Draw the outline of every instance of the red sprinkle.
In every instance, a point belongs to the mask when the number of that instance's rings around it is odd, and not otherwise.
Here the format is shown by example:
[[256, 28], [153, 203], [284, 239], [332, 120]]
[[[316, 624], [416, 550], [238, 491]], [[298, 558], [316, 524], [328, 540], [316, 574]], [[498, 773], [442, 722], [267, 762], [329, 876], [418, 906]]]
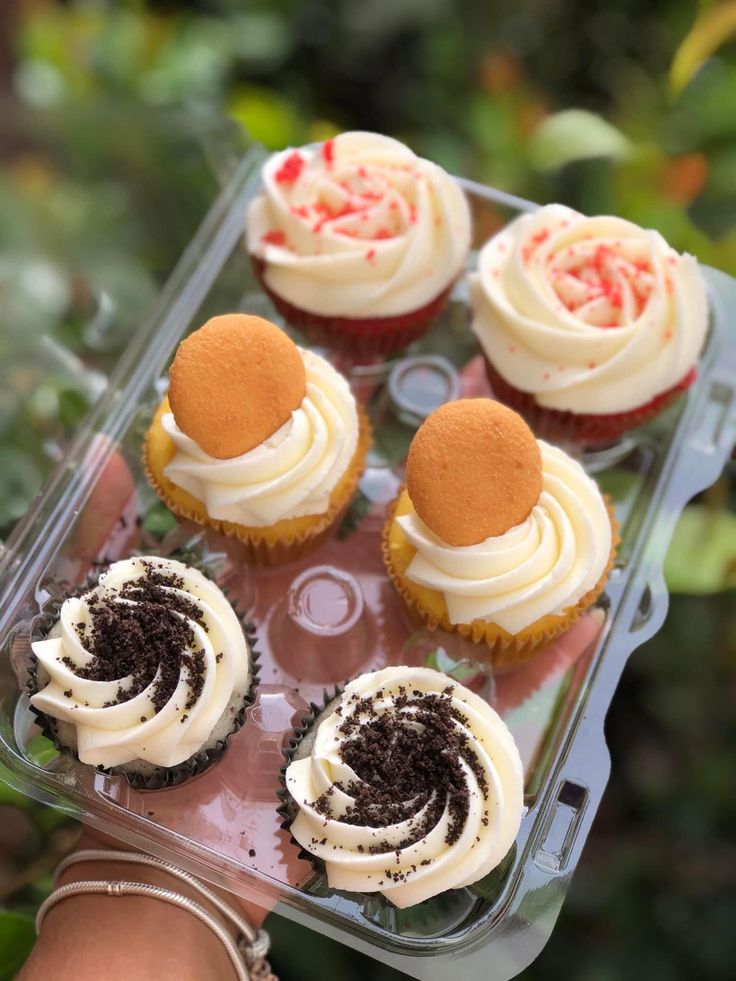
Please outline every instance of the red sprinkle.
[[334, 162], [334, 139], [328, 139], [323, 143], [322, 152], [325, 162], [327, 168], [330, 169]]
[[376, 232], [373, 237], [374, 240], [383, 240], [388, 239], [393, 237], [393, 234], [388, 230], [384, 228], [379, 228]]
[[366, 252], [365, 257], [367, 261], [374, 261], [376, 257], [376, 249], [371, 249]]
[[269, 231], [262, 236], [262, 242], [279, 246], [283, 246], [287, 240], [284, 232], [280, 230], [275, 229]]
[[666, 342], [670, 341], [672, 338], [673, 334], [671, 329], [669, 329], [664, 332], [663, 336], [663, 340]]
[[525, 263], [528, 263], [536, 248], [549, 238], [549, 230], [545, 228], [541, 230], [531, 237], [531, 244], [527, 245], [522, 248], [522, 258]]
[[587, 367], [591, 370], [596, 368], [597, 366], [596, 362], [592, 361], [588, 363]]
[[549, 372], [544, 372], [543, 374], [543, 378], [544, 380], [548, 380], [551, 377]]
[[621, 309], [623, 305], [622, 291], [620, 285], [616, 284], [613, 284], [606, 280], [603, 281], [604, 290], [612, 306], [616, 309]]
[[298, 151], [293, 151], [286, 159], [280, 168], [276, 173], [275, 178], [278, 183], [293, 183], [298, 179], [305, 164], [304, 160]]

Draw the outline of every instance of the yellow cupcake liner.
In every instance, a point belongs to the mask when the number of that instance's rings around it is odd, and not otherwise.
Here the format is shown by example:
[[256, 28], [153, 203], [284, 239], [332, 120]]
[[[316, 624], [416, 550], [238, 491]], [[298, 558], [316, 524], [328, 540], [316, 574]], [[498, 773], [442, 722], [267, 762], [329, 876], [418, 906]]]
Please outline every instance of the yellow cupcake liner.
[[161, 425], [163, 415], [171, 411], [167, 398], [163, 398], [157, 410], [144, 442], [143, 465], [149, 482], [161, 500], [174, 514], [238, 540], [244, 547], [246, 560], [255, 565], [266, 566], [278, 565], [298, 560], [311, 551], [328, 538], [348, 508], [364, 469], [366, 457], [372, 443], [372, 432], [369, 420], [363, 408], [357, 405], [359, 424], [358, 445], [349, 466], [331, 493], [328, 510], [322, 514], [282, 520], [269, 527], [250, 527], [233, 522], [214, 519], [209, 515], [203, 502], [175, 484], [165, 476], [164, 470], [175, 454], [175, 445]]
[[619, 543], [618, 526], [610, 499], [604, 497], [612, 530], [612, 545], [608, 563], [597, 584], [574, 605], [561, 614], [542, 617], [517, 634], [511, 634], [496, 624], [475, 620], [468, 624], [453, 624], [449, 619], [443, 594], [411, 582], [404, 574], [416, 552], [394, 520], [400, 506], [410, 503], [404, 486], [390, 506], [382, 535], [382, 553], [387, 572], [415, 622], [430, 629], [457, 633], [478, 646], [477, 659], [491, 662], [496, 669], [512, 667], [527, 661], [557, 637], [567, 631], [596, 601], [602, 593], [615, 560], [616, 551]]

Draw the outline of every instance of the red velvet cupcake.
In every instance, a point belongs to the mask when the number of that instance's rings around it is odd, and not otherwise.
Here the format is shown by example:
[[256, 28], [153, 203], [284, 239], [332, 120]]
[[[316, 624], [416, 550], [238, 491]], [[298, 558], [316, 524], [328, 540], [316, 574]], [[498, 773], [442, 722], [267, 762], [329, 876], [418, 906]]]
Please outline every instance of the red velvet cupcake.
[[469, 206], [459, 185], [437, 165], [415, 156], [408, 148], [391, 138], [369, 133], [346, 133], [317, 146], [277, 153], [263, 167], [263, 192], [252, 202], [247, 215], [247, 245], [258, 277], [282, 316], [316, 342], [360, 356], [387, 355], [421, 336], [446, 304], [454, 281], [462, 270], [470, 245], [471, 227]]
[[471, 280], [471, 300], [474, 312], [473, 329], [483, 349], [493, 394], [523, 414], [539, 436], [590, 444], [609, 442], [656, 416], [693, 382], [707, 327], [708, 307], [704, 282], [693, 257], [676, 253], [658, 233], [617, 218], [605, 216], [587, 218], [561, 205], [551, 205], [517, 219], [486, 243], [479, 255], [478, 268]]

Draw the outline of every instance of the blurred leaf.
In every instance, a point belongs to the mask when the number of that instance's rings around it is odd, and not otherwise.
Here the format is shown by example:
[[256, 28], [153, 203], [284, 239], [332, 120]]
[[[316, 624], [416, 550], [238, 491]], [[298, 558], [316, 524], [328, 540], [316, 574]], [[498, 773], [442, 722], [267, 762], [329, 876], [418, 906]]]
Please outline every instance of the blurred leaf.
[[200, 17], [195, 20], [190, 19], [184, 23], [180, 30], [172, 33], [150, 69], [137, 79], [131, 79], [131, 83], [140, 84], [140, 91], [147, 100], [155, 104], [179, 103], [196, 98], [216, 100], [222, 88], [224, 76], [232, 59], [232, 45], [233, 37], [226, 24], [214, 18]]
[[3, 767], [0, 766], [0, 805], [5, 804], [13, 804], [22, 808], [27, 803], [27, 799], [19, 792], [7, 784], [3, 782]]
[[289, 54], [293, 44], [293, 38], [288, 21], [282, 16], [272, 11], [262, 10], [234, 16], [228, 21], [228, 30], [230, 34], [233, 53], [239, 57], [252, 69], [264, 70], [277, 68]]
[[701, 505], [690, 505], [684, 511], [677, 525], [665, 562], [665, 576], [669, 589], [673, 592], [704, 594], [720, 591], [736, 584], [736, 515], [724, 510], [715, 511]]
[[151, 506], [145, 515], [142, 522], [142, 526], [145, 531], [156, 538], [161, 539], [176, 526], [176, 517], [161, 503], [156, 500]]
[[606, 157], [621, 161], [632, 155], [632, 145], [622, 133], [600, 116], [586, 110], [570, 109], [551, 115], [540, 125], [529, 141], [528, 153], [531, 166], [540, 171], [559, 169], [572, 161], [596, 157]]
[[736, 2], [729, 0], [729, 2], [719, 3], [704, 10], [700, 13], [691, 29], [680, 44], [673, 59], [670, 70], [670, 86], [674, 95], [678, 95], [686, 86], [704, 62], [724, 44], [736, 36]]
[[59, 419], [64, 426], [71, 430], [76, 428], [81, 422], [89, 408], [89, 403], [81, 393], [73, 390], [64, 390], [59, 393], [59, 402], [58, 409]]
[[640, 476], [634, 471], [613, 467], [597, 475], [597, 481], [601, 490], [613, 499], [617, 503], [623, 501], [639, 488]]
[[231, 117], [243, 126], [254, 140], [260, 141], [269, 149], [278, 149], [301, 142], [302, 124], [290, 103], [271, 90], [251, 85], [237, 88], [228, 102], [228, 111]]
[[42, 483], [42, 471], [26, 450], [8, 445], [0, 445], [0, 526], [5, 525], [23, 515]]
[[359, 488], [351, 501], [337, 532], [337, 537], [342, 540], [349, 537], [357, 531], [371, 507], [371, 501]]
[[38, 732], [28, 743], [26, 747], [26, 755], [36, 766], [44, 767], [59, 756], [59, 752], [50, 739]]
[[0, 981], [9, 981], [14, 977], [25, 961], [35, 941], [35, 930], [33, 918], [10, 911], [0, 911]]

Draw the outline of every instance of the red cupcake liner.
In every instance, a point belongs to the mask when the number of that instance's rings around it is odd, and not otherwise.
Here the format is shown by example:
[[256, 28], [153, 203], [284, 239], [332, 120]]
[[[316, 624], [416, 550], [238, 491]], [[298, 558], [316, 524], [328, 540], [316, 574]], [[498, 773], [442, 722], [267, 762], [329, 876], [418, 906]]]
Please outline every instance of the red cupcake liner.
[[488, 359], [484, 357], [487, 376], [495, 397], [522, 415], [538, 437], [557, 442], [572, 442], [590, 445], [614, 442], [625, 433], [646, 423], [660, 413], [693, 384], [697, 377], [697, 370], [694, 366], [680, 382], [643, 405], [625, 412], [599, 415], [583, 414], [547, 408], [539, 405], [534, 395], [520, 390], [510, 384], [497, 370]]
[[311, 342], [335, 350], [360, 357], [385, 356], [398, 350], [424, 335], [433, 321], [447, 305], [452, 288], [452, 283], [430, 302], [418, 310], [394, 316], [367, 318], [331, 317], [306, 311], [291, 304], [269, 288], [265, 280], [266, 263], [263, 259], [251, 254], [253, 268], [260, 284], [276, 308], [289, 324], [303, 332]]

